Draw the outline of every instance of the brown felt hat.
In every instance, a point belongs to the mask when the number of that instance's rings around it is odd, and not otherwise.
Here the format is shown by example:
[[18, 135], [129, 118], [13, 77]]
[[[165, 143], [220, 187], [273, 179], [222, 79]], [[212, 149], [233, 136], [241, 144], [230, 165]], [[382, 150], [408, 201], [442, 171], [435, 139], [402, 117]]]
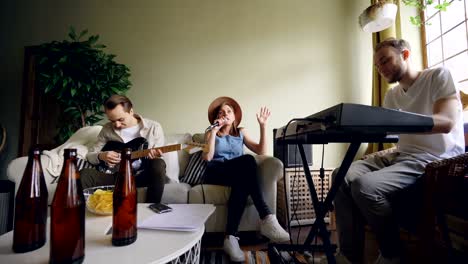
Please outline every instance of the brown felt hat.
[[212, 125], [217, 116], [217, 112], [216, 111], [218, 107], [224, 103], [225, 103], [233, 107], [234, 113], [235, 113], [236, 123], [238, 125], [240, 124], [242, 117], [242, 111], [239, 104], [233, 99], [229, 97], [223, 96], [224, 97], [219, 97], [214, 100], [209, 106], [208, 111], [208, 118], [210, 122]]

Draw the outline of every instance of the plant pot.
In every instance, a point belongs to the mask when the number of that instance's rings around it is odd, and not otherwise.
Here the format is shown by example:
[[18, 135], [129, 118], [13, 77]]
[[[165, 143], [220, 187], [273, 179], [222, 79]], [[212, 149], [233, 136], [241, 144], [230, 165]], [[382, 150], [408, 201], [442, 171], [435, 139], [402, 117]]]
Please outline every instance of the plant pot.
[[374, 32], [378, 32], [388, 28], [393, 25], [396, 15], [398, 8], [396, 4], [390, 3], [382, 4], [376, 4], [372, 5], [368, 8], [359, 16], [359, 23], [363, 31], [371, 33]]

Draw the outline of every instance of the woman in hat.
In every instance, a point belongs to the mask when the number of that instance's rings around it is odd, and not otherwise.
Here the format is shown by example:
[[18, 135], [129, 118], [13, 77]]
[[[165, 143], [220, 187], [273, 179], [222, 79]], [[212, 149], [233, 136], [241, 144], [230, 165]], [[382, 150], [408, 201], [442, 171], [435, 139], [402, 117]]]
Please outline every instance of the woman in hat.
[[219, 97], [210, 104], [208, 111], [208, 117], [211, 125], [204, 135], [209, 151], [203, 154], [203, 159], [208, 161], [207, 169], [205, 174], [204, 183], [227, 186], [231, 186], [231, 193], [228, 203], [228, 213], [225, 239], [223, 248], [233, 261], [244, 261], [244, 255], [238, 244], [238, 240], [235, 236], [249, 195], [252, 199], [261, 219], [260, 232], [274, 242], [284, 242], [290, 239], [289, 234], [281, 227], [264, 200], [260, 187], [256, 161], [253, 156], [243, 154], [244, 145], [256, 154], [266, 154], [266, 124], [271, 112], [263, 106], [257, 114], [257, 118], [260, 128], [260, 142], [256, 142], [249, 136], [244, 128], [238, 127], [242, 118], [242, 112], [238, 103], [230, 97]]

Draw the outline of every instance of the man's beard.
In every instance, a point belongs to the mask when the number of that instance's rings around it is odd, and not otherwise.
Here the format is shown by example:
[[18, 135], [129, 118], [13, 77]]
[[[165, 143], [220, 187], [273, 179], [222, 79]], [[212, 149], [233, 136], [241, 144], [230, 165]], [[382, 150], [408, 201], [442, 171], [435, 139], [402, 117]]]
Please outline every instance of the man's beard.
[[389, 78], [388, 78], [387, 82], [391, 84], [398, 82], [402, 79], [403, 75], [403, 71], [401, 68], [399, 71], [394, 74]]

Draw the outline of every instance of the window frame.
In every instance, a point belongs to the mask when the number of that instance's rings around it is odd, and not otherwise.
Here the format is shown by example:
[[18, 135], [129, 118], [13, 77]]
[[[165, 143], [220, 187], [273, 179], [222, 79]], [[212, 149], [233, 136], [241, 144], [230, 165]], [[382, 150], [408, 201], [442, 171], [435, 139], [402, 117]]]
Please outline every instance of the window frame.
[[[421, 28], [421, 45], [423, 65], [425, 69], [436, 66], [444, 65], [451, 59], [463, 54], [464, 53], [468, 54], [468, 0], [453, 0], [450, 2], [459, 1], [463, 1], [464, 7], [465, 19], [457, 24], [453, 25], [444, 32], [442, 22], [442, 17], [438, 18], [440, 19], [439, 28], [440, 26], [440, 34], [429, 42], [427, 40], [426, 26], [424, 22]], [[450, 55], [451, 56], [446, 57], [444, 49], [444, 45], [443, 36], [448, 34], [462, 24], [466, 25], [465, 26], [465, 38], [467, 42], [466, 48], [463, 50]], [[434, 65], [429, 65], [428, 45], [438, 40], [442, 41], [441, 42], [441, 50], [442, 60], [433, 64]], [[468, 91], [468, 70], [459, 81], [457, 79], [457, 85], [464, 83], [465, 88], [462, 90]], [[436, 12], [426, 19], [426, 13], [422, 10], [419, 15], [423, 18], [423, 22], [432, 18], [436, 16], [441, 16], [441, 11]], [[435, 0], [439, 2], [441, 0]]]

